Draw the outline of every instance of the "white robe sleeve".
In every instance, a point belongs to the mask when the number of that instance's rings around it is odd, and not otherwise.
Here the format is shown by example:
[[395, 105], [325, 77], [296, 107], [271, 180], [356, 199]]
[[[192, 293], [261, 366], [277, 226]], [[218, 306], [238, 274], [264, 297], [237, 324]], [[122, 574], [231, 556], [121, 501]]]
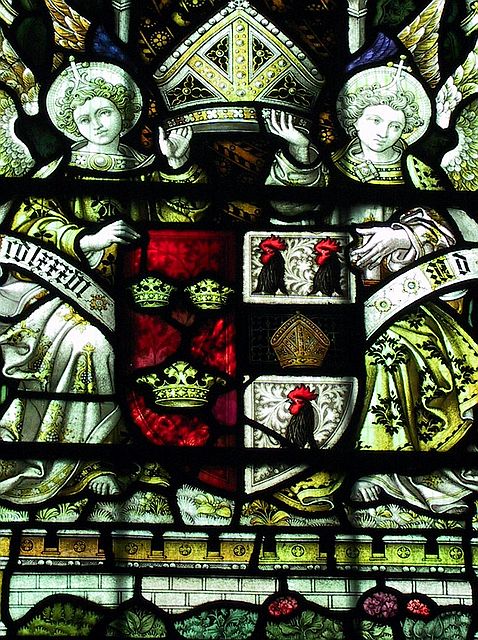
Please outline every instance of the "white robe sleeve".
[[423, 256], [454, 245], [456, 241], [454, 234], [444, 219], [434, 212], [420, 207], [407, 212], [401, 216], [398, 222], [392, 224], [392, 229], [403, 229], [407, 234], [410, 241], [410, 247], [406, 250], [401, 249], [392, 252], [387, 258], [387, 267], [390, 271], [394, 272], [412, 263]]
[[326, 166], [319, 158], [319, 154], [316, 148], [311, 146], [311, 150], [316, 160], [309, 166], [304, 166], [300, 167], [287, 158], [282, 150], [278, 151], [274, 159], [268, 176], [265, 183], [267, 185], [315, 187], [323, 187], [327, 186], [329, 177], [329, 172]]

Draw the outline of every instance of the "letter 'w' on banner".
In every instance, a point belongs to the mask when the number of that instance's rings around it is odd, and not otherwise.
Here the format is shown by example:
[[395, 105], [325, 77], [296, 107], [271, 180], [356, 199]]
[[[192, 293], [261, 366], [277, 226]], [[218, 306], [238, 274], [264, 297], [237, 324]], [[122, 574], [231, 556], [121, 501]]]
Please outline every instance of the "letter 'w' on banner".
[[25, 272], [33, 279], [38, 280], [57, 290], [62, 297], [69, 300], [73, 306], [78, 307], [97, 320], [109, 330], [113, 330], [115, 325], [114, 302], [110, 295], [103, 290], [93, 279], [61, 256], [35, 244], [28, 240], [6, 235], [0, 235], [0, 264], [6, 264]]

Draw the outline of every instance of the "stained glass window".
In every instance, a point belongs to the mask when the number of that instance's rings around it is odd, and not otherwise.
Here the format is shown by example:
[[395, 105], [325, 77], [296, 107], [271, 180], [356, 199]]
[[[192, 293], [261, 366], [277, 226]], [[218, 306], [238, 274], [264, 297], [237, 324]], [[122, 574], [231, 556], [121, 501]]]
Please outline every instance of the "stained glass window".
[[477, 636], [477, 472], [475, 410], [478, 400], [477, 282], [478, 278], [477, 155], [478, 60], [476, 50], [477, 8], [472, 0], [320, 0], [308, 2], [289, 0], [0, 0], [0, 634], [6, 637], [163, 638], [195, 640], [467, 640]]

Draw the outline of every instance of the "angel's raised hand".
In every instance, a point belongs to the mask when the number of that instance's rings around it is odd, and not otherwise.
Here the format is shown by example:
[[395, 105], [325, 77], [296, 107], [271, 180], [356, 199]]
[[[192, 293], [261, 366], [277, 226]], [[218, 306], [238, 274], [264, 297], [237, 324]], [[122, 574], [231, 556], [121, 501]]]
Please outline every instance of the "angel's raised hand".
[[163, 128], [159, 126], [158, 133], [158, 137], [159, 147], [162, 153], [167, 159], [169, 164], [174, 168], [178, 168], [188, 161], [190, 152], [190, 143], [192, 136], [192, 131], [191, 127], [187, 126], [173, 130], [168, 135]]
[[271, 109], [269, 114], [265, 117], [271, 132], [276, 135], [282, 138], [290, 144], [298, 146], [307, 146], [311, 143], [303, 131], [299, 130], [294, 124], [292, 115], [279, 110]]
[[289, 152], [297, 161], [305, 163], [310, 162], [311, 158], [310, 149], [310, 141], [306, 133], [295, 126], [292, 115], [279, 110], [271, 109], [270, 112], [265, 112], [264, 115], [265, 120], [271, 132], [284, 140], [289, 144]]

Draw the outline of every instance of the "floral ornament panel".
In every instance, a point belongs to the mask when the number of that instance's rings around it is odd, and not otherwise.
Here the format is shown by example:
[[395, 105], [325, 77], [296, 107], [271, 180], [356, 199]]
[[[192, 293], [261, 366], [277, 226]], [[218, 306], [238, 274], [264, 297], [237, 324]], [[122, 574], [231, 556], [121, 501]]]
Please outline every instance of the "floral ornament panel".
[[[60, 636], [134, 638], [173, 638], [177, 640], [201, 640], [206, 637], [215, 640], [243, 640], [259, 638], [274, 640], [329, 638], [344, 640], [352, 635], [362, 640], [397, 640], [401, 638], [420, 640], [431, 637], [440, 640], [465, 640], [473, 627], [471, 607], [463, 604], [450, 608], [421, 591], [398, 590], [386, 584], [363, 589], [358, 585], [350, 591], [350, 603], [339, 611], [327, 603], [317, 603], [315, 594], [308, 589], [306, 580], [294, 580], [294, 588], [278, 588], [269, 581], [263, 585], [256, 579], [257, 588], [262, 589], [258, 603], [248, 603], [246, 595], [233, 602], [207, 598], [207, 593], [199, 593], [199, 603], [189, 611], [173, 610], [163, 601], [155, 602], [149, 590], [154, 578], [147, 575], [143, 583], [143, 593], [141, 599], [135, 599], [129, 592], [129, 585], [125, 582], [123, 586], [124, 601], [121, 605], [109, 602], [107, 596], [100, 605], [91, 601], [91, 593], [84, 596], [51, 596], [43, 599], [32, 609], [15, 618], [14, 629], [21, 636], [39, 637], [52, 633]], [[316, 586], [331, 599], [340, 597], [340, 585], [319, 577]], [[219, 579], [218, 586], [228, 593], [228, 579]], [[111, 581], [105, 578], [105, 596], [110, 594]], [[181, 578], [172, 579], [171, 586], [178, 590]]]
[[245, 302], [296, 304], [349, 304], [355, 301], [355, 281], [345, 262], [345, 250], [352, 238], [346, 233], [334, 232], [287, 232], [279, 234], [264, 232], [250, 232], [246, 234], [244, 244], [244, 271], [243, 298]]

